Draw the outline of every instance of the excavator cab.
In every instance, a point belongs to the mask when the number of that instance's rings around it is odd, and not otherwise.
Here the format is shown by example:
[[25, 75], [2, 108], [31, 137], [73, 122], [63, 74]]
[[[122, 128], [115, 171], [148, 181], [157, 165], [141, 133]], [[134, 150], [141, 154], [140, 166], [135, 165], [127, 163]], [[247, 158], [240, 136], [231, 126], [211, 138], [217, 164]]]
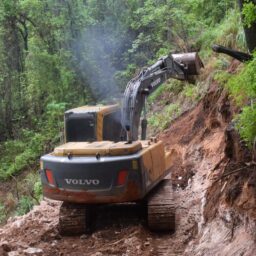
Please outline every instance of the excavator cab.
[[121, 141], [125, 139], [125, 137], [122, 131], [121, 120], [121, 111], [119, 106], [116, 103], [115, 105], [103, 106], [84, 106], [72, 109], [65, 112], [65, 142], [89, 142], [106, 140], [115, 141]]

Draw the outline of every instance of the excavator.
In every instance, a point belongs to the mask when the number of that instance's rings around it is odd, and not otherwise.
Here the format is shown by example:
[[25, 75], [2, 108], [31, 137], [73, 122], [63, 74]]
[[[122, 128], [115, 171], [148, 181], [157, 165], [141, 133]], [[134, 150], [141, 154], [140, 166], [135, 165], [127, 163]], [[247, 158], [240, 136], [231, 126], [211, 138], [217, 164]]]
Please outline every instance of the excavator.
[[[65, 144], [56, 147], [53, 152], [41, 157], [40, 162], [40, 173], [44, 196], [51, 199], [62, 201], [59, 216], [59, 230], [62, 235], [76, 235], [88, 232], [91, 228], [91, 224], [97, 216], [97, 207], [105, 205], [133, 203], [138, 204], [142, 203], [145, 208], [147, 225], [151, 231], [173, 231], [175, 227], [175, 208], [173, 202], [171, 181], [168, 177], [172, 161], [171, 153], [166, 150], [162, 141], [158, 141], [154, 138], [146, 139], [147, 122], [146, 117], [146, 98], [169, 78], [185, 81], [193, 81], [200, 72], [203, 64], [199, 56], [195, 51], [190, 53], [174, 54], [162, 57], [153, 65], [144, 69], [128, 83], [124, 92], [121, 107], [117, 104], [106, 106], [83, 106], [66, 111], [64, 117], [65, 129]], [[139, 139], [139, 130], [142, 134]]]

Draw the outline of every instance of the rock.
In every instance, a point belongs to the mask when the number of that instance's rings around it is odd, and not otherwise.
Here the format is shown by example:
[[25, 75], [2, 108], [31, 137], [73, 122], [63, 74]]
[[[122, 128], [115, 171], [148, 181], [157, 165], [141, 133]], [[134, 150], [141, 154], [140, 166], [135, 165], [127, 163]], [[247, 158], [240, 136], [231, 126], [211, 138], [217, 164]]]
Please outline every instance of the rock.
[[26, 249], [30, 246], [26, 243], [21, 241], [17, 241], [15, 244], [17, 248], [22, 249]]
[[149, 246], [150, 245], [150, 241], [149, 243], [148, 241], [144, 243], [145, 246]]
[[87, 239], [88, 237], [88, 235], [84, 234], [80, 236], [80, 239]]
[[10, 256], [20, 256], [21, 255], [19, 251], [11, 251], [10, 253], [9, 251], [7, 255]]
[[0, 248], [2, 248], [2, 250], [6, 252], [10, 252], [11, 250], [11, 249], [7, 241], [3, 241], [0, 245]]
[[103, 253], [99, 252], [97, 252], [91, 255], [92, 256], [103, 256]]
[[30, 247], [25, 250], [23, 250], [24, 254], [29, 256], [30, 255], [36, 255], [40, 256], [43, 255], [43, 250], [39, 248]]
[[52, 247], [54, 247], [58, 244], [57, 243], [53, 241], [51, 244]]
[[134, 246], [135, 242], [136, 243], [138, 239], [135, 237], [131, 237], [129, 238], [128, 238], [124, 240], [124, 244], [126, 244], [130, 246]]
[[140, 251], [141, 249], [141, 245], [137, 245], [136, 248], [137, 251]]

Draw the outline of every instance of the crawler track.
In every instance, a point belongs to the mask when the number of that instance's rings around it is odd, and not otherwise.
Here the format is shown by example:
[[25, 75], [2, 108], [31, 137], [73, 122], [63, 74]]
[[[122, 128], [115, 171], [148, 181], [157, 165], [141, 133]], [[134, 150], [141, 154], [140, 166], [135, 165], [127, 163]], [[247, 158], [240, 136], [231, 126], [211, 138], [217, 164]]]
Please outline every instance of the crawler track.
[[88, 232], [89, 230], [89, 220], [90, 214], [89, 209], [86, 205], [82, 204], [75, 204], [71, 203], [63, 202], [60, 209], [59, 218], [59, 230], [61, 235], [77, 235]]
[[[123, 222], [126, 223], [138, 223], [146, 219], [149, 229], [153, 231], [164, 231], [171, 232], [175, 230], [175, 206], [174, 208], [171, 180], [165, 178], [157, 187], [153, 189], [146, 199], [146, 208], [139, 204], [118, 204], [97, 206], [93, 206], [82, 204], [78, 204], [63, 202], [60, 209], [59, 220], [59, 228], [60, 234], [64, 236], [77, 235], [85, 233], [90, 233], [92, 230], [92, 222], [96, 222], [94, 224], [101, 222], [105, 225], [109, 225], [109, 222], [115, 224]], [[102, 226], [98, 224], [97, 227], [99, 228]]]
[[152, 192], [148, 197], [147, 203], [148, 213], [147, 218], [149, 230], [150, 229], [154, 231], [174, 231], [175, 229], [175, 209], [173, 200], [173, 196], [171, 180], [169, 179], [164, 179]]

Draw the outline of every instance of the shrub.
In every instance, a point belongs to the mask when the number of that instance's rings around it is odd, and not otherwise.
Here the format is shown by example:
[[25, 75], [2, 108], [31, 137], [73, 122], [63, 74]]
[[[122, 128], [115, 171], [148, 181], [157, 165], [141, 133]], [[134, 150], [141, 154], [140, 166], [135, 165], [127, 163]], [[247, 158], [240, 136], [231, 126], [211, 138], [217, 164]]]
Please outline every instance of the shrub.
[[16, 212], [17, 215], [23, 215], [30, 211], [33, 207], [33, 201], [30, 197], [26, 196], [22, 196], [19, 201], [18, 204], [18, 206]]
[[210, 47], [213, 43], [218, 44], [233, 48], [237, 48], [244, 49], [245, 47], [245, 39], [244, 34], [240, 20], [240, 15], [239, 10], [235, 9], [229, 11], [229, 12], [221, 22], [209, 27], [205, 28], [203, 32], [199, 38], [197, 44], [202, 46], [202, 50], [200, 55], [207, 58], [211, 55], [212, 51]]
[[238, 104], [242, 105], [246, 99], [251, 98], [255, 98], [256, 96], [256, 72], [255, 74], [256, 66], [256, 58], [254, 58], [251, 62], [244, 66], [244, 67], [240, 73], [234, 76], [233, 76], [228, 80], [227, 87]]
[[182, 92], [183, 95], [191, 100], [196, 101], [200, 98], [199, 89], [197, 86], [192, 85], [189, 85], [185, 86]]
[[[248, 146], [252, 146], [254, 142], [256, 135], [256, 106], [253, 102], [256, 97], [256, 72], [255, 74], [256, 66], [256, 57], [251, 62], [247, 63], [242, 69], [240, 73], [230, 77], [227, 81], [226, 86], [235, 100], [238, 105], [242, 107], [242, 112], [236, 118], [237, 122], [236, 126], [241, 136], [247, 144]], [[249, 105], [244, 106], [245, 103], [251, 104]]]
[[251, 106], [247, 106], [242, 109], [242, 113], [237, 116], [237, 120], [236, 127], [238, 130], [242, 138], [247, 144], [249, 147], [253, 147], [252, 146], [255, 141], [256, 137], [256, 106], [255, 104]]
[[162, 113], [158, 113], [151, 116], [148, 120], [150, 125], [158, 132], [163, 130], [167, 128], [172, 119], [173, 119], [176, 117], [180, 114], [180, 109], [178, 105], [176, 104], [171, 104], [167, 106], [160, 112]]
[[183, 87], [182, 82], [178, 81], [179, 80], [174, 80], [170, 79], [165, 83], [158, 87], [156, 91], [151, 94], [148, 99], [149, 104], [150, 103], [153, 103], [165, 93], [171, 93], [175, 95], [179, 93], [182, 89]]
[[39, 174], [31, 172], [31, 173], [28, 174], [21, 184], [24, 188], [22, 192], [24, 194], [29, 196], [33, 199], [34, 199], [33, 203], [37, 203], [38, 204], [41, 199], [42, 193], [42, 188]]

